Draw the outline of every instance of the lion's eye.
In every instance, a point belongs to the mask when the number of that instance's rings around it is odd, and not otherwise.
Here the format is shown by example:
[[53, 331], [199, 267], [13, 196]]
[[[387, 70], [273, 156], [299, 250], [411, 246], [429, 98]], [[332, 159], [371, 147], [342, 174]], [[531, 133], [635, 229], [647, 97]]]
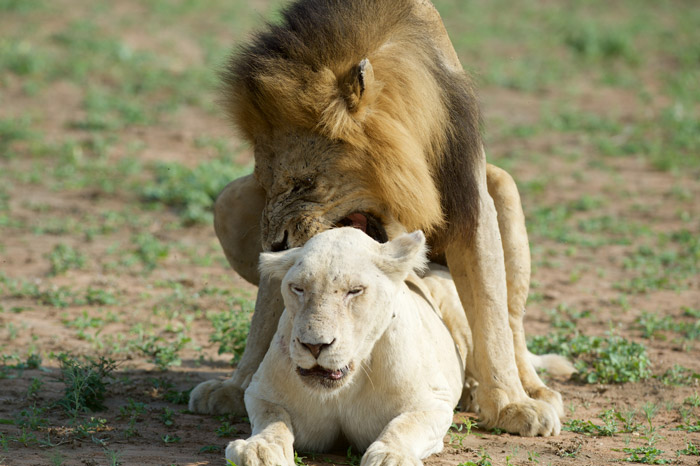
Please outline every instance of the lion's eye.
[[350, 289], [347, 294], [350, 297], [358, 296], [364, 292], [364, 287], [356, 287], [351, 289]]
[[299, 296], [303, 296], [304, 293], [304, 289], [298, 286], [294, 285], [290, 285], [290, 289], [291, 289], [293, 293], [297, 294]]

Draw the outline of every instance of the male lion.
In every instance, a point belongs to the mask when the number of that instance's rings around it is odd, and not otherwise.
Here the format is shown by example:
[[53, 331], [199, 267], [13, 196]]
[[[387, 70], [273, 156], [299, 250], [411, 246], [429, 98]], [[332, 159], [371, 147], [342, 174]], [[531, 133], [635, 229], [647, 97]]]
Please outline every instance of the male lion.
[[[306, 451], [328, 451], [341, 437], [364, 454], [362, 465], [420, 465], [422, 459], [442, 449], [444, 436], [452, 422], [453, 410], [462, 395], [466, 375], [470, 375], [475, 367], [471, 334], [455, 288], [448, 272], [439, 266], [428, 271], [421, 280], [412, 270], [424, 270], [426, 262], [425, 238], [421, 231], [402, 235], [384, 244], [378, 243], [359, 230], [347, 227], [328, 230], [313, 237], [302, 247], [280, 252], [262, 254], [260, 264], [262, 274], [280, 279], [285, 308], [269, 349], [245, 393], [245, 404], [253, 427], [252, 438], [230, 442], [225, 456], [239, 466], [294, 465], [294, 447]], [[551, 424], [547, 433], [558, 433], [558, 425]]]
[[527, 357], [522, 320], [529, 284], [529, 250], [519, 197], [512, 179], [505, 172], [487, 165], [480, 135], [478, 106], [471, 82], [463, 71], [436, 10], [428, 0], [301, 0], [284, 9], [280, 25], [270, 25], [233, 56], [224, 77], [227, 110], [244, 137], [255, 147], [255, 175], [232, 181], [219, 196], [215, 206], [215, 230], [230, 263], [239, 274], [260, 287], [245, 354], [230, 382], [206, 381], [191, 393], [190, 409], [201, 413], [243, 412], [242, 394], [267, 350], [283, 308], [277, 280], [257, 276], [258, 252], [299, 247], [316, 234], [334, 226], [353, 225], [382, 243], [406, 231], [425, 230], [433, 259], [448, 264], [473, 333], [478, 387], [476, 397], [485, 425], [524, 435], [545, 435], [557, 430], [563, 407], [560, 395], [544, 386]]

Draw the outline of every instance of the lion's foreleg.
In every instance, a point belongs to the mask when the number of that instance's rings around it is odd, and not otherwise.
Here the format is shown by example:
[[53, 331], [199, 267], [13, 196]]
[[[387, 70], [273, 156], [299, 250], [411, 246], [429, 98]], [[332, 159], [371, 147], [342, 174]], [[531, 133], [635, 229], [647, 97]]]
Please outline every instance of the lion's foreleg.
[[498, 223], [504, 252], [508, 299], [509, 323], [512, 332], [516, 362], [522, 385], [529, 396], [546, 401], [553, 405], [560, 416], [563, 415], [563, 406], [560, 394], [547, 388], [538, 375], [528, 357], [523, 321], [529, 289], [531, 269], [529, 245], [521, 201], [515, 182], [507, 172], [495, 166], [487, 165], [487, 176], [488, 190], [494, 202], [498, 217]]
[[400, 465], [422, 465], [421, 459], [442, 450], [444, 436], [452, 422], [452, 408], [446, 403], [443, 409], [438, 409], [431, 411], [417, 411], [404, 413], [392, 420], [384, 429], [377, 440], [370, 444], [361, 461], [361, 466]]
[[247, 403], [249, 408], [251, 423], [253, 427], [253, 435], [245, 441], [241, 439], [230, 442], [226, 449], [226, 458], [239, 466], [265, 465], [294, 466], [294, 452], [293, 445], [294, 439], [291, 420], [285, 409], [278, 405], [266, 401], [247, 397]]
[[264, 356], [268, 348], [283, 309], [279, 281], [260, 281], [257, 267], [259, 255], [262, 250], [260, 236], [260, 218], [265, 200], [264, 192], [251, 175], [231, 182], [218, 197], [215, 207], [215, 230], [228, 260], [233, 269], [253, 284], [260, 284], [254, 313], [244, 353], [231, 379], [223, 382], [218, 380], [209, 380], [197, 386], [190, 395], [189, 409], [194, 412], [214, 414], [224, 413], [245, 414], [243, 394]]
[[506, 276], [503, 251], [494, 202], [488, 193], [486, 179], [486, 168], [479, 177], [480, 215], [478, 223], [470, 240], [463, 237], [454, 239], [448, 246], [446, 255], [448, 264], [467, 315], [473, 338], [473, 354], [469, 359], [472, 363], [470, 369], [479, 383], [476, 396], [482, 417], [488, 427], [497, 427], [523, 435], [550, 435], [559, 433], [560, 421], [552, 405], [528, 397], [520, 380], [514, 352], [513, 335], [509, 323]]

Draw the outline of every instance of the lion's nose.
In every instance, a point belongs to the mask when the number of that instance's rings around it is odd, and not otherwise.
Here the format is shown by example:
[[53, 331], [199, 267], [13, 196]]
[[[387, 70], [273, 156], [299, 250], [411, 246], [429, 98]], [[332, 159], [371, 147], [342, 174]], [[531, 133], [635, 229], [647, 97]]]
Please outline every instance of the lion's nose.
[[271, 244], [271, 251], [273, 252], [277, 252], [286, 250], [289, 248], [288, 243], [288, 231], [285, 230], [283, 238], [279, 241]]
[[301, 345], [307, 348], [317, 360], [322, 350], [326, 348], [331, 346], [335, 341], [335, 339], [329, 343], [307, 343], [299, 341]]

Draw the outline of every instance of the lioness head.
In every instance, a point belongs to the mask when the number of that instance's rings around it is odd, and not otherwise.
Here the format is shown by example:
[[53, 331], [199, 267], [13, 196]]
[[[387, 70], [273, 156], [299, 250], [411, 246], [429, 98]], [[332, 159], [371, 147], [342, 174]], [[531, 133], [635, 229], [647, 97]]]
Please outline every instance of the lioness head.
[[291, 334], [283, 335], [286, 348], [299, 376], [309, 387], [326, 392], [347, 385], [370, 354], [375, 344], [400, 310], [395, 308], [394, 302], [403, 281], [412, 269], [425, 267], [425, 237], [421, 231], [402, 235], [382, 245], [355, 228], [338, 228], [326, 231], [310, 239], [303, 247], [275, 253], [262, 253], [260, 263], [261, 273], [282, 278], [282, 293], [287, 313], [292, 324]]

